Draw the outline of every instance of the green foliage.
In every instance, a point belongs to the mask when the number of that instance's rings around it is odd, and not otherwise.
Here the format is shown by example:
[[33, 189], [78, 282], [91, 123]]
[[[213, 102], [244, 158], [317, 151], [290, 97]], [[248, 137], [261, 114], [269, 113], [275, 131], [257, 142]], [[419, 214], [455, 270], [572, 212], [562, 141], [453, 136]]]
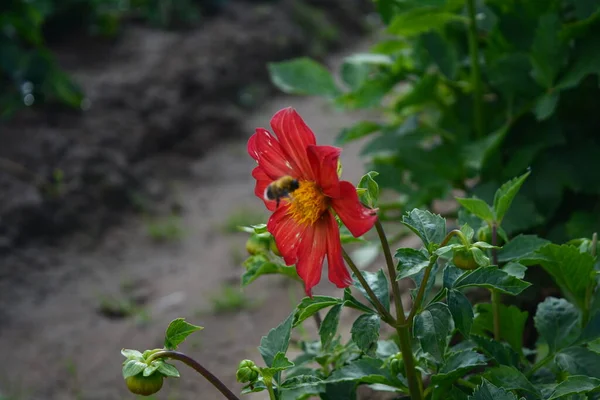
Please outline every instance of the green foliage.
[[177, 348], [189, 335], [195, 332], [203, 329], [203, 327], [194, 325], [189, 323], [183, 318], [179, 318], [172, 321], [169, 325], [166, 331], [164, 344], [165, 348], [169, 350], [173, 350]]

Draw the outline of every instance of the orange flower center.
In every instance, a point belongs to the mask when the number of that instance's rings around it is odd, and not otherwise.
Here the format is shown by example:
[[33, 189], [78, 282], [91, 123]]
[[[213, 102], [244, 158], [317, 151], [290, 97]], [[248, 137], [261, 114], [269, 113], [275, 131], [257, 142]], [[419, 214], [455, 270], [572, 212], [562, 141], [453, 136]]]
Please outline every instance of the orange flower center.
[[299, 181], [299, 188], [294, 191], [290, 197], [290, 207], [288, 213], [298, 224], [304, 224], [313, 225], [329, 207], [329, 201], [328, 197], [324, 195], [319, 187], [315, 182], [309, 181]]

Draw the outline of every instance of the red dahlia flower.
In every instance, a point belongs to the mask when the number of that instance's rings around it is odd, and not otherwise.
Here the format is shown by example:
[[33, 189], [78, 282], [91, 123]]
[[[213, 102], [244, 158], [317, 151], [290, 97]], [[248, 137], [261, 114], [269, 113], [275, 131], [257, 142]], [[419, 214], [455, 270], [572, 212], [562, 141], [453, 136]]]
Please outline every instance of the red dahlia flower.
[[[251, 173], [256, 180], [255, 195], [264, 200], [267, 208], [273, 212], [267, 224], [267, 229], [272, 234], [286, 265], [296, 264], [297, 273], [304, 280], [306, 293], [310, 296], [312, 287], [320, 281], [323, 261], [327, 254], [329, 280], [340, 288], [348, 287], [352, 281], [343, 261], [338, 224], [334, 216], [334, 211], [353, 235], [358, 237], [370, 230], [376, 221], [375, 211], [364, 206], [359, 201], [355, 187], [349, 182], [339, 180], [337, 169], [341, 149], [330, 146], [318, 146], [313, 133], [294, 109], [286, 108], [276, 113], [271, 120], [271, 126], [277, 137], [272, 136], [266, 129], [258, 128], [247, 144], [249, 153], [259, 164]], [[280, 204], [264, 197], [265, 191], [270, 184], [283, 177], [290, 177], [297, 181], [297, 188], [281, 200]]]

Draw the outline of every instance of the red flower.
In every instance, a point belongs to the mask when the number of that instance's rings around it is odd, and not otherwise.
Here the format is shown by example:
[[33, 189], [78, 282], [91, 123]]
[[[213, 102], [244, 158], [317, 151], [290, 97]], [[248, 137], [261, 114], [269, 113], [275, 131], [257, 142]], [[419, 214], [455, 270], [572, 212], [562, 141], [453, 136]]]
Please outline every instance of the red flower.
[[[312, 288], [320, 281], [323, 261], [327, 254], [329, 280], [340, 288], [348, 287], [352, 281], [343, 261], [339, 229], [332, 209], [356, 238], [372, 228], [377, 218], [374, 211], [363, 206], [359, 200], [354, 186], [349, 182], [339, 180], [337, 169], [341, 149], [330, 146], [318, 146], [313, 133], [294, 109], [286, 108], [276, 113], [271, 120], [271, 126], [277, 137], [272, 136], [266, 129], [258, 128], [248, 143], [248, 152], [259, 164], [251, 173], [256, 180], [255, 195], [264, 200], [267, 208], [273, 212], [267, 224], [267, 229], [273, 236], [286, 265], [295, 264], [298, 273], [305, 283], [305, 291], [310, 297]], [[281, 201], [278, 208], [275, 201], [263, 198], [266, 189], [273, 181], [288, 175], [298, 181], [299, 187]]]

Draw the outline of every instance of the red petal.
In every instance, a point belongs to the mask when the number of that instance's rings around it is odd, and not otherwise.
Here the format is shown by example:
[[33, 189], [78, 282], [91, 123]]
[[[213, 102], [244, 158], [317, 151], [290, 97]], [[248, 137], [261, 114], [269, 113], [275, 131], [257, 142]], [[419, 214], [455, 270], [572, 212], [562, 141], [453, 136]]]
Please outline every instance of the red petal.
[[344, 181], [340, 181], [340, 197], [336, 199], [332, 199], [332, 206], [333, 208], [344, 224], [355, 237], [359, 237], [371, 229], [376, 221], [377, 217], [375, 211], [364, 206], [360, 202], [355, 188], [350, 182]]
[[280, 142], [281, 147], [288, 157], [286, 158], [294, 163], [299, 169], [302, 178], [309, 180], [314, 180], [314, 176], [306, 153], [308, 145], [313, 145], [317, 143], [313, 133], [294, 109], [290, 108], [286, 108], [276, 113], [271, 120], [271, 125]]
[[270, 211], [274, 211], [276, 208], [276, 202], [272, 200], [266, 200], [264, 194], [267, 187], [273, 180], [264, 172], [263, 168], [259, 165], [252, 170], [252, 175], [256, 180], [255, 191], [255, 195], [264, 201], [265, 205]]
[[324, 217], [327, 221], [327, 248], [328, 270], [328, 274], [329, 280], [339, 288], [345, 288], [352, 284], [352, 279], [344, 263], [342, 254], [340, 237], [338, 224], [332, 213], [328, 212]]
[[276, 211], [272, 214], [267, 223], [267, 229], [273, 236], [278, 249], [284, 259], [286, 265], [291, 265], [296, 263], [298, 259], [297, 255], [300, 245], [300, 240], [304, 235], [307, 227], [296, 223], [287, 213], [289, 208], [288, 204], [281, 203]]
[[321, 219], [313, 225], [308, 227], [305, 231], [297, 251], [298, 260], [296, 264], [297, 273], [303, 280], [305, 284], [305, 291], [308, 296], [312, 297], [312, 287], [318, 284], [321, 278], [322, 270], [322, 265], [325, 257], [327, 244], [327, 226], [324, 219]]
[[256, 146], [257, 134], [253, 134], [249, 139], [248, 141], [247, 148], [249, 154], [254, 160], [258, 162], [259, 158], [258, 152]]
[[307, 149], [307, 154], [317, 182], [324, 194], [333, 198], [338, 198], [340, 194], [339, 183], [339, 178], [337, 173], [338, 161], [342, 149], [331, 146], [325, 146], [309, 145]]
[[271, 135], [268, 131], [259, 127], [249, 141], [248, 146], [248, 150], [251, 156], [256, 160], [263, 169], [266, 174], [274, 180], [286, 175], [298, 176], [297, 169], [293, 162], [289, 161], [289, 157], [285, 154], [276, 138]]

